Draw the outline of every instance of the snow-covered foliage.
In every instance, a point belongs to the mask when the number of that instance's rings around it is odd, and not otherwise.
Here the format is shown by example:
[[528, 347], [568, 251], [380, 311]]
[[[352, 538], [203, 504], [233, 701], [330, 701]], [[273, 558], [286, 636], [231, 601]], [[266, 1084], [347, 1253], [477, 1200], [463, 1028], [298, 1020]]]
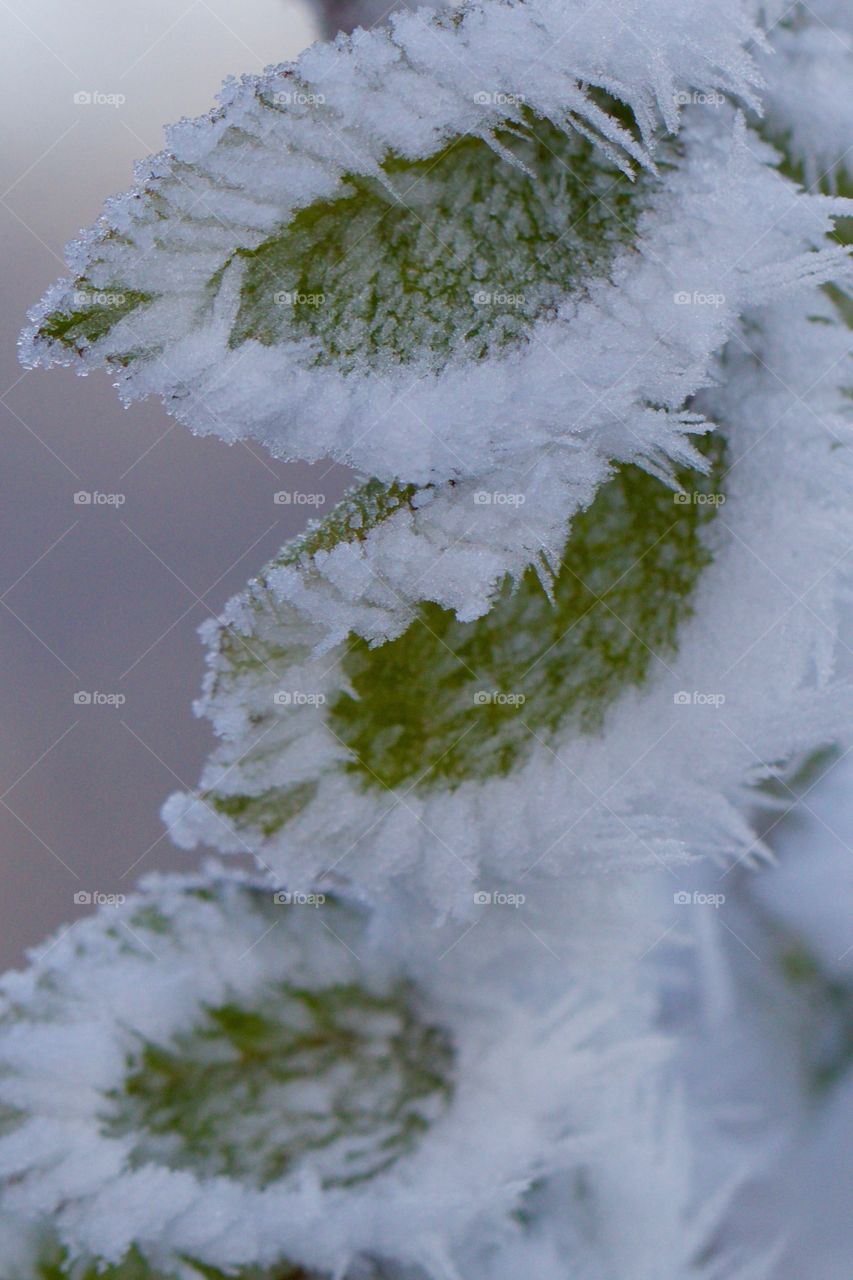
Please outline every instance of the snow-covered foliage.
[[[782, 817], [806, 786], [802, 762], [850, 738], [853, 674], [839, 630], [852, 535], [845, 227], [851, 18], [839, 0], [790, 5], [752, 0], [485, 0], [453, 9], [400, 11], [383, 27], [313, 47], [295, 64], [229, 83], [209, 117], [181, 124], [69, 255], [70, 272], [32, 313], [24, 360], [111, 370], [125, 399], [156, 392], [194, 431], [260, 439], [279, 457], [345, 461], [363, 474], [343, 504], [284, 550], [204, 631], [210, 665], [200, 705], [221, 739], [194, 794], [171, 797], [164, 818], [178, 845], [254, 855], [257, 879], [211, 864], [196, 876], [152, 878], [130, 902], [76, 926], [3, 983], [0, 1001], [0, 1280], [519, 1280], [802, 1280], [803, 1243], [785, 1238], [805, 1202], [824, 1234], [809, 1237], [809, 1280], [839, 1280], [844, 1254], [825, 1169], [831, 1125], [851, 1119], [853, 988], [840, 899], [849, 883], [839, 851]], [[782, 870], [754, 871], [776, 845]]]
[[[472, 891], [493, 876], [514, 880], [531, 868], [557, 878], [709, 852], [736, 858], [755, 843], [753, 831], [732, 801], [763, 765], [825, 743], [848, 725], [853, 705], [847, 685], [825, 688], [831, 670], [835, 599], [853, 532], [847, 495], [851, 485], [843, 395], [836, 378], [848, 347], [848, 334], [829, 301], [814, 293], [747, 318], [715, 370], [718, 385], [697, 403], [718, 423], [726, 443], [705, 479], [683, 473], [680, 493], [633, 467], [606, 483], [573, 529], [548, 584], [529, 572], [515, 590], [508, 582], [488, 615], [462, 624], [436, 605], [424, 605], [399, 636], [403, 572], [429, 596], [417, 568], [435, 556], [434, 572], [464, 584], [465, 543], [440, 554], [428, 528], [432, 504], [415, 508], [399, 494], [382, 523], [357, 498], [274, 565], [205, 632], [213, 649], [203, 709], [223, 739], [194, 797], [174, 797], [164, 813], [179, 843], [205, 842], [232, 853], [250, 848], [274, 871], [307, 888], [325, 873], [349, 878], [377, 893], [422, 884], [438, 913], [473, 914]], [[478, 528], [478, 507], [469, 501], [467, 517]], [[347, 510], [355, 530], [340, 538]], [[383, 627], [397, 638], [377, 646]]]

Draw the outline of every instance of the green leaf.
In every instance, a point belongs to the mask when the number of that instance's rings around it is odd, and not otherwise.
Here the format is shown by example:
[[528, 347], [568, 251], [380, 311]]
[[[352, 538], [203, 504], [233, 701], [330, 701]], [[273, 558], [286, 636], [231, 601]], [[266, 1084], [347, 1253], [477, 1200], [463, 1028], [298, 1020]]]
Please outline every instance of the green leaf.
[[[682, 494], [636, 466], [625, 466], [600, 488], [589, 508], [575, 517], [553, 581], [530, 567], [518, 584], [505, 580], [489, 613], [473, 622], [459, 622], [451, 611], [424, 601], [401, 636], [373, 647], [361, 636], [351, 633], [337, 651], [338, 691], [315, 711], [335, 741], [350, 749], [346, 759], [328, 767], [343, 768], [359, 788], [383, 794], [388, 787], [433, 791], [512, 772], [540, 740], [549, 743], [572, 727], [581, 736], [599, 733], [609, 706], [626, 690], [638, 687], [677, 650], [679, 629], [691, 615], [693, 592], [712, 555], [708, 532], [723, 495], [725, 444], [718, 432], [701, 442], [710, 464], [710, 474], [681, 473]], [[245, 679], [254, 682], [270, 709], [252, 715], [252, 726], [260, 731], [261, 746], [240, 751], [243, 782], [268, 766], [276, 751], [276, 737], [263, 731], [276, 725], [273, 684], [287, 681], [287, 671], [310, 660], [310, 648], [293, 607], [280, 609], [270, 582], [273, 565], [245, 598], [254, 621], [246, 635], [229, 626], [220, 629], [212, 695], [218, 706], [247, 698]], [[312, 802], [316, 788], [311, 779], [287, 786], [246, 787], [233, 796], [209, 788], [202, 797], [239, 830], [269, 838]], [[375, 527], [399, 508], [376, 501], [375, 481], [279, 558], [275, 565], [298, 565], [308, 581], [314, 569], [311, 550], [347, 540], [351, 512], [362, 528]]]
[[[233, 349], [252, 339], [267, 345], [310, 339], [309, 365], [334, 365], [340, 370], [422, 360], [439, 367], [453, 355], [476, 359], [522, 338], [536, 319], [553, 313], [558, 302], [594, 276], [606, 273], [616, 249], [634, 238], [644, 177], [633, 182], [603, 151], [572, 128], [565, 131], [525, 110], [522, 123], [506, 124], [489, 143], [480, 137], [461, 135], [429, 158], [413, 161], [388, 153], [381, 167], [382, 179], [350, 173], [341, 178], [336, 197], [314, 201], [290, 215], [273, 234], [250, 247], [236, 243], [199, 293], [196, 309], [184, 310], [183, 325], [208, 317], [230, 268], [238, 264], [242, 272], [239, 308], [229, 341]], [[120, 282], [123, 271], [136, 280], [139, 274], [134, 242], [107, 231], [85, 275], [76, 278], [61, 303], [39, 323], [35, 338], [81, 353], [109, 335], [116, 323], [162, 297]], [[121, 352], [106, 350], [106, 361], [126, 365], [158, 348], [157, 325], [152, 335]], [[181, 283], [181, 253], [176, 251], [170, 275], [179, 294], [195, 291], [192, 273]], [[151, 218], [177, 216], [160, 212], [154, 185], [143, 196]], [[271, 112], [281, 110], [261, 97], [258, 103]], [[91, 283], [111, 272], [109, 286]]]
[[118, 286], [96, 290], [84, 277], [75, 281], [74, 309], [58, 309], [47, 316], [39, 331], [39, 336], [62, 344], [79, 352], [108, 334], [120, 320], [153, 300], [153, 294]]
[[537, 318], [552, 313], [560, 299], [606, 268], [616, 248], [634, 238], [638, 187], [595, 146], [574, 132], [567, 134], [527, 113], [526, 126], [498, 134], [505, 156], [480, 138], [460, 137], [436, 155], [414, 162], [390, 156], [382, 166], [384, 180], [348, 176], [340, 198], [313, 203], [254, 250], [238, 250], [211, 283], [215, 291], [227, 266], [237, 257], [244, 262], [240, 309], [229, 341], [233, 348], [252, 338], [268, 345], [303, 337], [315, 340], [314, 363], [349, 368], [426, 359], [439, 366], [453, 354], [477, 359], [522, 337]]
[[275, 788], [256, 796], [242, 795], [219, 795], [215, 792], [203, 792], [202, 799], [219, 813], [230, 820], [237, 826], [258, 828], [266, 838], [277, 833], [313, 799], [317, 789], [316, 783], [304, 783], [287, 789]]
[[[425, 602], [403, 637], [373, 649], [359, 636], [350, 636], [340, 667], [351, 692], [341, 692], [328, 709], [329, 728], [353, 751], [347, 767], [365, 787], [412, 785], [429, 788], [511, 772], [540, 738], [550, 740], [560, 728], [574, 721], [579, 733], [595, 733], [607, 708], [626, 687], [641, 685], [655, 661], [675, 652], [678, 626], [690, 615], [690, 596], [711, 555], [701, 535], [715, 508], [712, 504], [677, 503], [670, 488], [640, 469], [629, 465], [601, 489], [589, 509], [575, 517], [557, 576], [548, 591], [532, 567], [517, 587], [507, 580], [489, 614], [471, 623], [460, 623], [450, 611]], [[715, 480], [683, 477], [692, 494], [713, 492]]]
[[373, 994], [352, 983], [310, 990], [283, 983], [269, 988], [251, 1004], [232, 1002], [207, 1009], [196, 1025], [178, 1033], [167, 1046], [146, 1042], [130, 1058], [123, 1088], [110, 1094], [103, 1118], [106, 1133], [133, 1138], [132, 1161], [138, 1165], [153, 1162], [210, 1176], [227, 1175], [265, 1187], [308, 1161], [318, 1169], [323, 1185], [346, 1187], [371, 1178], [410, 1151], [450, 1098], [453, 1050], [443, 1030], [422, 1022], [414, 1009], [410, 987], [399, 982], [387, 995]]

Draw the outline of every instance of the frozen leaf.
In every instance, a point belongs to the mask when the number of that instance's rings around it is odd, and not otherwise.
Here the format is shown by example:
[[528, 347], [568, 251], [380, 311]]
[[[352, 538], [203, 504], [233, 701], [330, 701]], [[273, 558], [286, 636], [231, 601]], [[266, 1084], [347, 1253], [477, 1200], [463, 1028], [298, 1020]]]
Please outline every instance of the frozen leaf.
[[[167, 150], [140, 168], [134, 190], [110, 202], [96, 227], [68, 250], [72, 277], [54, 286], [36, 312], [23, 349], [27, 362], [110, 366], [127, 397], [157, 392], [191, 427], [233, 439], [252, 433], [282, 456], [337, 456], [386, 481], [423, 482], [484, 473], [519, 450], [519, 414], [570, 450], [582, 421], [584, 450], [625, 459], [659, 450], [668, 435], [677, 457], [684, 400], [704, 378], [722, 328], [670, 341], [672, 294], [707, 276], [718, 251], [749, 277], [724, 216], [710, 237], [695, 221], [684, 185], [702, 202], [696, 173], [680, 175], [684, 151], [661, 135], [677, 131], [688, 82], [754, 104], [757, 75], [742, 41], [757, 34], [737, 0], [680, 8], [636, 3], [539, 0], [529, 4], [473, 4], [445, 13], [402, 13], [387, 27], [311, 48], [296, 64], [227, 84], [217, 111], [169, 131]], [[697, 148], [725, 167], [731, 142], [731, 114], [726, 110]], [[603, 344], [622, 365], [613, 402], [594, 355]], [[654, 286], [664, 306], [658, 318], [630, 311]], [[653, 363], [638, 359], [652, 327], [662, 338]], [[642, 429], [650, 400], [660, 419], [656, 432]], [[737, 309], [740, 287], [733, 284], [728, 305]]]
[[[464, 485], [397, 494], [375, 519], [361, 515], [376, 484], [332, 518], [334, 534], [320, 526], [287, 552], [205, 632], [212, 651], [202, 710], [223, 739], [204, 772], [198, 795], [172, 797], [163, 813], [175, 839], [190, 846], [202, 839], [225, 851], [254, 850], [264, 863], [308, 886], [324, 875], [345, 875], [376, 894], [388, 895], [414, 875], [438, 911], [465, 911], [465, 893], [486, 868], [509, 879], [534, 866], [543, 874], [684, 858], [688, 851], [749, 848], [755, 833], [727, 797], [747, 777], [838, 732], [850, 692], [844, 685], [823, 695], [835, 629], [834, 602], [845, 549], [846, 398], [837, 383], [849, 340], [832, 306], [816, 290], [801, 300], [768, 308], [733, 340], [718, 368], [718, 386], [695, 404], [725, 426], [726, 452], [716, 434], [707, 442], [709, 473], [680, 472], [681, 492], [631, 466], [615, 474], [570, 525], [568, 542], [533, 570], [522, 570], [465, 618], [428, 599], [447, 579], [469, 601], [488, 555], [493, 502], [478, 505]], [[779, 674], [773, 702], [767, 702], [763, 674], [769, 662]], [[524, 502], [503, 520], [525, 524]]]
[[[123, 904], [106, 907], [54, 940], [36, 965], [5, 978], [0, 995], [0, 1100], [15, 1107], [17, 1122], [0, 1140], [0, 1181], [5, 1209], [20, 1221], [49, 1222], [59, 1242], [30, 1280], [89, 1280], [90, 1265], [114, 1280], [282, 1280], [406, 1276], [479, 1246], [478, 1231], [495, 1240], [516, 1233], [515, 1211], [532, 1179], [572, 1165], [589, 1147], [592, 1130], [606, 1120], [611, 1090], [600, 1089], [602, 1074], [615, 1082], [661, 1060], [662, 1044], [642, 1034], [615, 1037], [615, 1002], [567, 995], [564, 980], [539, 988], [549, 1003], [547, 1018], [499, 958], [506, 931], [489, 925], [467, 966], [438, 973], [382, 944], [368, 911], [340, 898], [276, 889], [210, 867], [200, 876], [153, 877]], [[471, 997], [469, 975], [489, 969], [497, 983], [494, 1002]], [[537, 940], [521, 933], [530, 975], [550, 959]]]

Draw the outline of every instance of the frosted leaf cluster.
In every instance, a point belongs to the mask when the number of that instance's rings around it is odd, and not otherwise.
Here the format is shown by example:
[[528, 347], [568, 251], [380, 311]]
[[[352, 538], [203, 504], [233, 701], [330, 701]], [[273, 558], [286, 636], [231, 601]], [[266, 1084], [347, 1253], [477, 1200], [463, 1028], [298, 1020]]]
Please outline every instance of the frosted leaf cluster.
[[[169, 131], [169, 149], [139, 172], [137, 188], [110, 203], [95, 230], [68, 249], [73, 275], [53, 287], [35, 313], [23, 347], [27, 363], [73, 362], [82, 372], [106, 363], [127, 398], [157, 392], [184, 422], [232, 441], [252, 434], [281, 457], [336, 458], [386, 482], [453, 486], [522, 494], [526, 517], [495, 520], [467, 556], [479, 569], [476, 584], [444, 571], [422, 594], [464, 610], [483, 609], [501, 577], [562, 546], [566, 524], [618, 460], [663, 469], [697, 460], [690, 437], [703, 426], [687, 402], [711, 377], [712, 362], [744, 307], [769, 300], [798, 280], [827, 280], [838, 272], [841, 251], [825, 241], [836, 205], [820, 196], [796, 195], [728, 105], [729, 96], [757, 109], [758, 71], [742, 43], [763, 44], [739, 4], [680, 6], [677, 22], [667, 6], [547, 4], [492, 4], [431, 16], [425, 11], [397, 15], [388, 28], [312, 48], [294, 65], [230, 85], [217, 112]], [[442, 494], [442, 546], [457, 542], [460, 515]]]
[[[571, 531], [549, 591], [531, 574], [483, 617], [461, 625], [449, 611], [424, 605], [400, 636], [375, 646], [382, 594], [395, 605], [394, 565], [418, 564], [393, 549], [416, 541], [418, 521], [431, 512], [401, 500], [371, 532], [275, 565], [206, 630], [212, 649], [203, 710], [222, 739], [195, 795], [170, 799], [164, 815], [179, 843], [205, 842], [230, 853], [251, 849], [279, 874], [306, 888], [325, 875], [348, 877], [378, 893], [422, 885], [438, 914], [476, 915], [471, 892], [491, 876], [588, 874], [591, 869], [681, 861], [698, 852], [737, 858], [756, 844], [739, 800], [742, 785], [769, 764], [820, 746], [846, 730], [853, 707], [848, 684], [831, 684], [837, 596], [850, 543], [848, 424], [838, 378], [850, 340], [830, 300], [811, 294], [748, 317], [716, 368], [717, 385], [697, 402], [718, 424], [725, 446], [708, 476], [684, 474], [680, 493], [635, 468], [610, 481]], [[436, 560], [436, 573], [464, 559], [459, 546]], [[351, 602], [347, 595], [361, 580], [367, 588]]]
[[[254, 857], [256, 877], [208, 863], [199, 874], [148, 878], [138, 894], [59, 935], [0, 987], [0, 1280], [519, 1280], [839, 1280], [847, 1263], [832, 1128], [851, 1124], [853, 1007], [843, 845], [821, 813], [848, 776], [853, 675], [844, 638], [852, 532], [847, 225], [850, 17], [836, 0], [789, 6], [745, 0], [486, 0], [451, 10], [399, 12], [383, 27], [312, 47], [294, 64], [228, 83], [211, 115], [179, 126], [69, 255], [70, 272], [32, 313], [24, 360], [111, 370], [125, 399], [155, 393], [193, 430], [262, 441], [278, 457], [343, 461], [364, 475], [341, 505], [288, 546], [204, 630], [209, 668], [198, 707], [219, 736], [196, 793], [170, 797], [163, 816], [176, 843]], [[821, 791], [808, 771], [837, 752]], [[774, 849], [782, 868], [755, 874]]]

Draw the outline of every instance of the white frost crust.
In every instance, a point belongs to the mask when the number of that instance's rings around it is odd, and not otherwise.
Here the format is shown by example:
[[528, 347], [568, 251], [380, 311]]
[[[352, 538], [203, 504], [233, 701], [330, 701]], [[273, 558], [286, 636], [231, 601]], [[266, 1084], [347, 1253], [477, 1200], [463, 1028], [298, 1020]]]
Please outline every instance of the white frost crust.
[[[567, 733], [553, 742], [535, 741], [526, 761], [507, 778], [410, 791], [361, 790], [342, 769], [347, 749], [326, 729], [322, 705], [275, 707], [275, 722], [260, 735], [250, 718], [255, 710], [269, 713], [275, 689], [302, 689], [329, 695], [343, 686], [337, 664], [343, 645], [321, 653], [324, 630], [338, 639], [350, 625], [369, 633], [358, 607], [340, 601], [340, 621], [322, 618], [323, 590], [285, 574], [275, 585], [280, 594], [281, 639], [306, 642], [305, 662], [241, 679], [222, 696], [215, 692], [216, 659], [202, 708], [224, 740], [203, 773], [202, 790], [256, 795], [267, 789], [318, 779], [318, 794], [277, 836], [265, 838], [238, 831], [197, 797], [175, 795], [163, 810], [173, 838], [185, 848], [202, 841], [224, 852], [254, 851], [264, 865], [306, 889], [325, 874], [344, 877], [381, 900], [412, 875], [439, 916], [476, 917], [471, 891], [490, 873], [515, 882], [535, 863], [538, 874], [560, 876], [685, 859], [700, 852], [735, 858], [761, 849], [743, 812], [743, 785], [789, 755], [849, 734], [853, 695], [848, 683], [833, 681], [837, 595], [848, 580], [847, 550], [851, 542], [849, 434], [842, 383], [849, 334], [821, 292], [813, 292], [755, 314], [731, 341], [718, 372], [719, 387], [703, 396], [699, 407], [723, 424], [730, 445], [726, 498], [711, 527], [713, 562], [699, 578], [694, 615], [681, 629], [677, 656], [655, 656], [646, 686], [625, 693], [610, 709], [601, 736]], [[689, 706], [674, 701], [681, 691], [689, 693]], [[239, 622], [239, 602], [227, 615]]]

